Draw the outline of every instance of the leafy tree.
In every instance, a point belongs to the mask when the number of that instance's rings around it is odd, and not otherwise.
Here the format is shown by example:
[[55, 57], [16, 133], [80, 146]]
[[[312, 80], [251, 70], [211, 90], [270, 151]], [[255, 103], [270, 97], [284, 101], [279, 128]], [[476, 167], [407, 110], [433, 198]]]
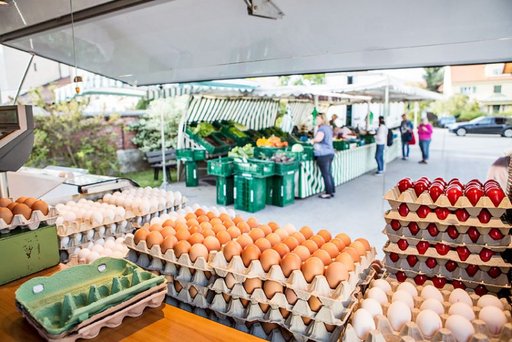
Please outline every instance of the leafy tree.
[[439, 87], [443, 84], [444, 78], [444, 71], [443, 67], [430, 67], [428, 68], [424, 68], [424, 72], [423, 79], [425, 80], [427, 89], [432, 91], [439, 92]]
[[279, 85], [283, 86], [310, 85], [325, 84], [325, 74], [306, 74], [302, 75], [282, 76], [279, 79]]
[[470, 100], [468, 96], [463, 94], [456, 94], [445, 100], [439, 100], [432, 103], [430, 108], [432, 112], [438, 115], [452, 115], [456, 117], [459, 121], [466, 121], [486, 114], [481, 111], [479, 102]]

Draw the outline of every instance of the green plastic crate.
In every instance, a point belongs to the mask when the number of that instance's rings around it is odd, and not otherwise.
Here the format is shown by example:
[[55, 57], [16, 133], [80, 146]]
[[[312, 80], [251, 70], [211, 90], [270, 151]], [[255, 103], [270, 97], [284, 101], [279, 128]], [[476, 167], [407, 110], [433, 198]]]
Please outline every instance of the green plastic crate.
[[287, 153], [294, 156], [296, 161], [304, 161], [313, 160], [314, 158], [314, 150], [312, 145], [305, 145], [303, 146], [304, 150], [303, 152], [293, 152], [291, 151], [291, 147], [287, 148]]
[[235, 133], [232, 131], [232, 127], [228, 126], [222, 126], [221, 131], [221, 133], [235, 141], [237, 146], [243, 146], [248, 143], [249, 143], [251, 139], [248, 135], [241, 131], [239, 132], [243, 133], [240, 136]]
[[201, 146], [210, 154], [219, 154], [224, 153], [230, 150], [230, 146], [227, 145], [223, 142], [216, 138], [214, 134], [204, 138], [200, 136], [193, 133], [191, 128], [187, 127], [185, 131], [189, 138]]
[[234, 165], [234, 170], [236, 175], [240, 175], [256, 177], [264, 177], [273, 176], [274, 172], [275, 163], [271, 161], [267, 161], [255, 159], [250, 159], [247, 161], [236, 161]]
[[333, 144], [334, 149], [339, 151], [348, 150], [349, 148], [349, 143], [343, 140], [335, 140], [334, 139]]
[[234, 162], [232, 158], [228, 157], [224, 157], [222, 158], [217, 158], [208, 160], [207, 165], [207, 171], [209, 175], [226, 177], [234, 174]]
[[254, 150], [254, 157], [260, 159], [270, 159], [276, 152], [285, 150], [285, 148], [265, 147], [255, 147]]
[[273, 188], [272, 193], [272, 204], [276, 206], [282, 207], [293, 204], [295, 200], [295, 172], [284, 175], [272, 177]]
[[266, 204], [268, 205], [272, 205], [273, 203], [274, 185], [274, 181], [275, 177], [273, 176], [266, 178]]
[[206, 150], [198, 149], [177, 149], [176, 152], [177, 160], [184, 161], [184, 162], [191, 161], [198, 161], [205, 160], [206, 158]]
[[274, 168], [276, 176], [277, 175], [282, 175], [293, 174], [298, 170], [299, 166], [299, 162], [297, 161], [292, 161], [294, 162], [284, 163], [275, 163], [275, 168]]
[[217, 204], [222, 205], [230, 205], [234, 203], [234, 177], [232, 176], [226, 177], [218, 176], [216, 183], [216, 196]]
[[265, 208], [266, 202], [266, 178], [258, 178], [235, 175], [234, 180], [235, 184], [235, 188], [234, 192], [235, 196], [234, 200], [235, 204], [234, 205], [236, 210], [241, 210], [253, 213]]
[[185, 162], [185, 166], [186, 184], [187, 187], [194, 187], [198, 186], [197, 164], [195, 161], [187, 161], [189, 162]]

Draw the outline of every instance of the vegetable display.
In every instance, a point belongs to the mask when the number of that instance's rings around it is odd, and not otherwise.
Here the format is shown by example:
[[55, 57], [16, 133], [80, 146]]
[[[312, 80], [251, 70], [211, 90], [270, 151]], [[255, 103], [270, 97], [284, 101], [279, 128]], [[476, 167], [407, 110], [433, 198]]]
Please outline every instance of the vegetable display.
[[277, 151], [270, 159], [273, 161], [277, 163], [289, 163], [295, 161], [295, 157], [291, 156], [286, 153], [282, 151]]
[[278, 148], [287, 147], [289, 142], [283, 141], [282, 142], [280, 138], [273, 135], [268, 138], [260, 138], [256, 141], [256, 145], [259, 147], [273, 147]]
[[204, 138], [210, 135], [216, 131], [214, 127], [211, 123], [206, 122], [202, 122], [198, 124], [196, 128], [193, 129], [193, 133], [199, 135], [199, 136]]
[[254, 156], [254, 147], [250, 144], [246, 144], [245, 146], [241, 147], [234, 147], [228, 154], [229, 157], [246, 159], [251, 158]]

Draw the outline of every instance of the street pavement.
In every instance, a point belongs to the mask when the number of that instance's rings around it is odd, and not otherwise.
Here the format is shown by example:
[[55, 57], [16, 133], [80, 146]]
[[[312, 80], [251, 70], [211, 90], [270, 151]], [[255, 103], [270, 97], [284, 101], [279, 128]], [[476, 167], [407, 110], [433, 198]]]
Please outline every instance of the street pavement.
[[[386, 240], [382, 232], [385, 225], [383, 214], [389, 207], [383, 199], [384, 193], [392, 187], [402, 178], [409, 177], [414, 180], [422, 176], [431, 178], [442, 177], [446, 179], [459, 178], [463, 183], [475, 178], [482, 180], [486, 179], [488, 169], [494, 160], [512, 150], [512, 139], [485, 135], [468, 135], [464, 137], [458, 137], [441, 129], [436, 129], [432, 140], [429, 165], [419, 164], [421, 153], [418, 145], [412, 146], [410, 160], [404, 161], [399, 158], [387, 165], [384, 175], [378, 176], [368, 173], [337, 187], [335, 199], [321, 199], [315, 196], [301, 200], [297, 199], [294, 204], [283, 208], [268, 205], [264, 210], [252, 214], [239, 211], [245, 217], [254, 216], [261, 222], [275, 221], [282, 225], [290, 223], [299, 228], [305, 225], [312, 227], [315, 231], [325, 228], [334, 233], [344, 232], [353, 238], [364, 237], [380, 251]], [[183, 183], [173, 183], [172, 188], [182, 191], [189, 199], [189, 203], [197, 203], [208, 206], [216, 206], [215, 186], [201, 185], [196, 188], [186, 188]]]

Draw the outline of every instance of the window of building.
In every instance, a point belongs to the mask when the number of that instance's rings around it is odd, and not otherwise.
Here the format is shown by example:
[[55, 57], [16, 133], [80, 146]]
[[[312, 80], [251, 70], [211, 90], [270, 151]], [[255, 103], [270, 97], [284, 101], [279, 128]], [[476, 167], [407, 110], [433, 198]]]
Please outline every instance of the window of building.
[[500, 85], [494, 85], [494, 93], [496, 94], [500, 94], [501, 92], [501, 90], [502, 86]]
[[493, 113], [498, 113], [500, 110], [500, 105], [493, 105], [492, 108]]
[[463, 94], [472, 94], [476, 92], [476, 87], [474, 86], [461, 86], [460, 91]]
[[499, 63], [495, 64], [489, 64], [485, 65], [485, 76], [490, 77], [494, 77], [498, 76], [503, 75], [503, 71], [504, 63]]

